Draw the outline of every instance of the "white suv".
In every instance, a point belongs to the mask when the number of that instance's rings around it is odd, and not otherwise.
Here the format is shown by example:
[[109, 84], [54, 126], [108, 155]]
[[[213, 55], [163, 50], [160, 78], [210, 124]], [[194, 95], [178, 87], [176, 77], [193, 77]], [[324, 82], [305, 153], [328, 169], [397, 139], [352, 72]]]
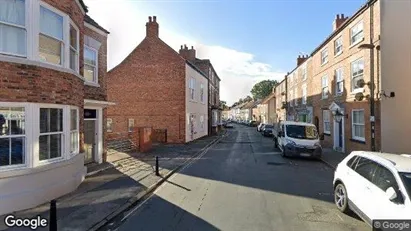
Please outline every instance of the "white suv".
[[334, 174], [334, 179], [333, 183], [334, 189], [334, 197], [335, 203], [339, 210], [343, 212], [353, 211], [361, 217], [366, 222], [371, 225], [373, 220], [378, 219], [411, 219], [411, 155], [403, 155], [358, 151], [354, 151], [349, 155], [338, 165]]

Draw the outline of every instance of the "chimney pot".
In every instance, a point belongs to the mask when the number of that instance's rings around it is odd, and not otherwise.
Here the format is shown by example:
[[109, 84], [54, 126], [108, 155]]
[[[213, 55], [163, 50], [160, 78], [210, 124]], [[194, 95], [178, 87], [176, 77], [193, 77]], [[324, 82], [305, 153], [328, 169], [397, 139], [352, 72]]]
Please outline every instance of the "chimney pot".
[[344, 19], [344, 14], [341, 14], [341, 19]]
[[152, 22], [152, 18], [153, 17], [149, 16], [149, 22]]
[[337, 14], [336, 17], [336, 19], [340, 19], [340, 14]]
[[181, 45], [180, 49], [183, 49], [183, 45]]
[[156, 16], [153, 16], [153, 21], [156, 22]]
[[191, 45], [191, 49], [194, 49], [193, 45], [192, 47]]

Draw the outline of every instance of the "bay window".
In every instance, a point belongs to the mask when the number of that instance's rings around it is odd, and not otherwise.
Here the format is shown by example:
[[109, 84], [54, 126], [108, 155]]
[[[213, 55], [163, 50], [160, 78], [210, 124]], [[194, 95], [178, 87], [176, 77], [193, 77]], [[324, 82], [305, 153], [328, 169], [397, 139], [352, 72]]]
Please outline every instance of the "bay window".
[[25, 164], [25, 142], [26, 138], [25, 131], [25, 107], [0, 107], [0, 167], [7, 166], [16, 165], [20, 165]]
[[40, 17], [39, 48], [39, 54], [40, 60], [54, 64], [59, 65], [63, 65], [64, 44], [63, 33], [63, 16], [58, 14], [42, 5], [40, 7]]
[[79, 151], [79, 114], [78, 109], [70, 109], [70, 152], [71, 154], [78, 153]]
[[40, 125], [39, 148], [39, 161], [57, 158], [62, 156], [63, 136], [63, 109], [57, 108], [40, 108]]
[[70, 64], [70, 69], [74, 70], [74, 71], [78, 72], [79, 68], [79, 33], [75, 26], [72, 24], [70, 24], [70, 58], [69, 56]]
[[27, 44], [26, 17], [26, 4], [25, 0], [1, 0], [0, 3], [0, 53], [5, 54], [25, 57], [27, 54]]
[[97, 51], [94, 49], [90, 47], [84, 46], [84, 78], [85, 78], [87, 82], [96, 83], [98, 83], [97, 74], [97, 64], [98, 66], [97, 57]]

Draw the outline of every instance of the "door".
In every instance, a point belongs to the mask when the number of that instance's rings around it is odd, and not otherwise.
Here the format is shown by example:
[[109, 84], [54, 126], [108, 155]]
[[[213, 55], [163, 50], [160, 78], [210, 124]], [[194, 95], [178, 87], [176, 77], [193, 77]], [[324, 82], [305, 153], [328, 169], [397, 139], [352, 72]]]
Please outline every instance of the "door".
[[96, 120], [85, 120], [84, 123], [84, 138], [85, 158], [85, 163], [89, 163], [94, 161], [96, 142]]
[[317, 129], [317, 131], [321, 131], [319, 129], [319, 119], [316, 115], [314, 120], [315, 122], [314, 123]]
[[338, 122], [334, 120], [334, 150], [341, 152], [343, 151], [343, 120], [342, 120], [339, 122]]

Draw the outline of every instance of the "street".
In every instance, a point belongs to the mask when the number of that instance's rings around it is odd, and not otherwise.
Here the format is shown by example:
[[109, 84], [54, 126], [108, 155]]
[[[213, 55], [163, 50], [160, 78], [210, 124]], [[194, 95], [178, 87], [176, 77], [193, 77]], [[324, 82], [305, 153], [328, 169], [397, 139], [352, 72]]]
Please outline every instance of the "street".
[[127, 230], [254, 230], [314, 230], [366, 230], [370, 229], [364, 222], [353, 216], [348, 216], [339, 212], [333, 204], [332, 184], [333, 170], [318, 160], [296, 159], [285, 159], [281, 157], [279, 150], [273, 148], [272, 138], [263, 137], [254, 127], [247, 127], [240, 125], [235, 125], [220, 142], [211, 148], [200, 158], [173, 176], [155, 191], [153, 195], [139, 205], [115, 227], [110, 229]]

